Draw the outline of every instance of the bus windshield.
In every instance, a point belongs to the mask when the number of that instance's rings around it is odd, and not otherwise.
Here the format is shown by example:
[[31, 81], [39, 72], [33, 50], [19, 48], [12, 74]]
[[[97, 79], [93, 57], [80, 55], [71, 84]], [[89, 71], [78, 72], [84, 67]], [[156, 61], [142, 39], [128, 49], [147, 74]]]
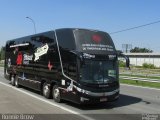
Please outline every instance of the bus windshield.
[[89, 61], [86, 61], [84, 65], [81, 67], [80, 72], [81, 73], [80, 76], [80, 81], [85, 83], [100, 84], [111, 82], [115, 81], [116, 79], [117, 81], [117, 63], [114, 61], [93, 61], [87, 60]]
[[83, 30], [77, 29], [79, 30], [75, 30], [73, 31], [74, 33], [75, 39], [77, 51], [82, 52], [93, 54], [103, 54], [112, 53], [116, 51], [115, 48], [114, 44], [111, 38], [107, 33], [100, 31]]

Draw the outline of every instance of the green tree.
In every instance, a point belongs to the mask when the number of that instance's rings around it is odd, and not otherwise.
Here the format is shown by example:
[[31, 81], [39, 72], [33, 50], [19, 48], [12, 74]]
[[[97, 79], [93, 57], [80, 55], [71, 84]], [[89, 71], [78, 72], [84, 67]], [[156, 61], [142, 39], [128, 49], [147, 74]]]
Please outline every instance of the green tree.
[[142, 48], [136, 47], [132, 49], [129, 51], [132, 53], [152, 53], [153, 51], [147, 48]]
[[5, 56], [5, 47], [2, 46], [0, 50], [0, 60], [4, 60]]

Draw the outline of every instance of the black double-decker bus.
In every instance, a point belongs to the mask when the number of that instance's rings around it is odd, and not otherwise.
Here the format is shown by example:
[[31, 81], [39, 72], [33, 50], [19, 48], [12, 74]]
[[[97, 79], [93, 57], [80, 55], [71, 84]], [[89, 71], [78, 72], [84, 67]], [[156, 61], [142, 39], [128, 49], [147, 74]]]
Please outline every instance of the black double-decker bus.
[[116, 50], [113, 42], [110, 36], [105, 32], [94, 30], [65, 28], [33, 35], [25, 37], [12, 40], [6, 42], [4, 74], [6, 78], [10, 80], [12, 85], [18, 87], [23, 86], [39, 91], [47, 98], [53, 98], [57, 102], [61, 102], [61, 100], [68, 100], [79, 104], [88, 103], [98, 103], [103, 102], [114, 101], [119, 98], [119, 82], [118, 59], [118, 54]]

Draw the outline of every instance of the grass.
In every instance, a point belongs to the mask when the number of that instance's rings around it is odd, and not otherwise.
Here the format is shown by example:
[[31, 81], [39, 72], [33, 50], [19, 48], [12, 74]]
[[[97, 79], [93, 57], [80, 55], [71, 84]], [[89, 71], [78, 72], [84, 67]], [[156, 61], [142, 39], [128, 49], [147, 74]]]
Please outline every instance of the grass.
[[120, 79], [120, 83], [128, 84], [133, 85], [146, 87], [159, 88], [160, 90], [160, 83], [156, 83], [148, 82], [144, 81], [146, 82], [142, 81], [128, 80]]
[[[140, 72], [144, 74], [149, 74], [147, 73], [151, 74], [160, 73], [160, 69], [151, 69], [137, 68], [131, 68], [130, 72], [133, 73], [139, 73]], [[119, 68], [120, 72], [127, 72], [129, 71], [124, 68]]]
[[0, 67], [4, 67], [4, 64], [0, 64]]
[[133, 77], [145, 78], [156, 79], [160, 79], [160, 77], [158, 76], [151, 76], [141, 75], [137, 75], [125, 74], [120, 74], [120, 76], [124, 76]]

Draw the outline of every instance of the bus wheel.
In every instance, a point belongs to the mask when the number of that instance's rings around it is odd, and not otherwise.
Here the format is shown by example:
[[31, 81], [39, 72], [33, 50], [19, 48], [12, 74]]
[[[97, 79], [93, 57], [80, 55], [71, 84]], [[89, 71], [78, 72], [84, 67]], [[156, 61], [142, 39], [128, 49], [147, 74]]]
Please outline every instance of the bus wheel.
[[15, 86], [15, 78], [12, 74], [11, 76], [11, 85], [14, 86]]
[[43, 86], [43, 96], [49, 99], [50, 97], [51, 99], [51, 91], [48, 85], [46, 84], [48, 83], [44, 83]]
[[54, 85], [52, 91], [54, 101], [59, 103], [60, 101], [61, 103], [60, 91], [57, 85]]
[[16, 76], [15, 79], [15, 85], [18, 89], [20, 87], [18, 79], [18, 76]]

